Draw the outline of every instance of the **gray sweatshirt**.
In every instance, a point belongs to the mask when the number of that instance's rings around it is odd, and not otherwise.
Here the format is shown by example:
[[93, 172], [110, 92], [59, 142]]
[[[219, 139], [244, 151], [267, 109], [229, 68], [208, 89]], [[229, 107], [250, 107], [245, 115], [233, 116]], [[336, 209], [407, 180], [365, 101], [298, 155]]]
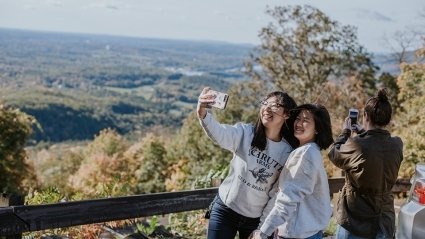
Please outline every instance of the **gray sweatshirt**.
[[316, 143], [308, 143], [295, 149], [290, 155], [286, 164], [279, 177], [279, 191], [273, 208], [270, 213], [266, 218], [260, 229], [265, 235], [271, 235], [278, 228], [278, 235], [287, 238], [305, 238], [313, 235], [326, 228], [329, 222], [332, 212], [330, 204], [330, 195], [327, 175], [324, 167], [322, 158], [319, 147]]
[[209, 112], [204, 119], [199, 120], [202, 126], [209, 137], [223, 148], [233, 152], [233, 157], [230, 163], [229, 175], [224, 180], [219, 189], [219, 195], [222, 201], [230, 208], [241, 215], [252, 218], [265, 217], [273, 206], [273, 201], [268, 201], [277, 193], [277, 180], [282, 169], [292, 149], [292, 148], [284, 139], [278, 143], [267, 139], [267, 145], [264, 152], [250, 146], [254, 135], [254, 125], [248, 124], [238, 123], [234, 125], [221, 124], [216, 121]]

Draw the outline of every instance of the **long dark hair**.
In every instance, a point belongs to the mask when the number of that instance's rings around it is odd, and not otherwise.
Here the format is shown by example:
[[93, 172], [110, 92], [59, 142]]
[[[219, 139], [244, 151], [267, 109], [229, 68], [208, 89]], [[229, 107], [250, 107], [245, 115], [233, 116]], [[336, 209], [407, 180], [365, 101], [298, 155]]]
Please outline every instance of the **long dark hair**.
[[317, 104], [304, 104], [297, 107], [294, 111], [295, 118], [303, 110], [309, 111], [313, 116], [315, 125], [315, 129], [317, 133], [314, 141], [322, 150], [328, 148], [333, 142], [331, 122], [330, 116], [328, 111], [323, 105]]
[[[285, 120], [285, 124], [281, 127], [280, 134], [282, 138], [283, 138], [294, 148], [298, 147], [299, 143], [298, 139], [295, 138], [294, 133], [293, 125], [296, 118], [290, 112], [297, 106], [295, 100], [291, 97], [285, 92], [279, 91], [275, 91], [268, 94], [264, 99], [266, 100], [272, 97], [276, 97], [276, 101], [283, 106], [284, 112], [289, 114], [289, 118]], [[254, 136], [250, 146], [258, 148], [261, 151], [265, 149], [267, 144], [267, 140], [265, 132], [265, 128], [261, 120], [261, 112], [260, 112], [255, 125], [254, 132]]]
[[366, 105], [364, 109], [364, 111], [373, 125], [382, 126], [380, 127], [385, 126], [389, 124], [391, 119], [392, 113], [392, 108], [390, 102], [388, 101], [387, 92], [385, 88], [383, 88], [378, 91], [376, 96], [372, 97], [367, 100]]

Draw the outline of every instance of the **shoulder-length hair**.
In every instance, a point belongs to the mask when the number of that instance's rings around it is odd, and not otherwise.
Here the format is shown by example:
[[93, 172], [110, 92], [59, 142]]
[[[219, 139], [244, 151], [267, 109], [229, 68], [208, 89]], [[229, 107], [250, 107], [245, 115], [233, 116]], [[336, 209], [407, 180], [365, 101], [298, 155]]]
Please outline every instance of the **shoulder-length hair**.
[[314, 142], [318, 145], [321, 150], [328, 148], [333, 142], [331, 122], [330, 116], [328, 111], [323, 105], [317, 104], [304, 104], [297, 107], [294, 111], [295, 118], [303, 110], [307, 110], [312, 114], [314, 118], [316, 134]]
[[[295, 138], [294, 133], [293, 125], [295, 118], [291, 113], [293, 109], [297, 106], [295, 100], [291, 97], [285, 92], [281, 91], [275, 91], [268, 94], [263, 100], [266, 100], [272, 97], [276, 97], [276, 101], [284, 107], [284, 113], [289, 113], [289, 118], [285, 122], [280, 131], [280, 135], [294, 148], [298, 147], [299, 143], [298, 139]], [[260, 111], [255, 124], [254, 132], [254, 136], [250, 146], [260, 149], [258, 150], [264, 150], [267, 144], [267, 140], [265, 132], [265, 128], [261, 120], [261, 113]]]

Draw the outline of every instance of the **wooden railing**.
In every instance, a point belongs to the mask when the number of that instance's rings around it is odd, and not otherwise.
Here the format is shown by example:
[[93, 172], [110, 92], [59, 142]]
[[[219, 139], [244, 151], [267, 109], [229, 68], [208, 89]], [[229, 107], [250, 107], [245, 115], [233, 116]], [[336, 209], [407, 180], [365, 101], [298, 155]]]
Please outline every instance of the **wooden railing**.
[[[12, 206], [0, 208], [0, 236], [15, 235], [14, 238], [21, 233], [25, 232], [89, 224], [134, 218], [196, 210], [207, 208], [215, 195], [217, 194], [218, 188], [203, 189], [188, 191], [160, 193], [131, 196], [79, 201], [40, 205], [24, 205]], [[338, 192], [342, 187], [344, 183], [344, 178], [329, 178], [329, 185], [331, 194]], [[409, 190], [411, 184], [407, 181], [399, 181], [393, 189], [394, 192], [404, 192]]]

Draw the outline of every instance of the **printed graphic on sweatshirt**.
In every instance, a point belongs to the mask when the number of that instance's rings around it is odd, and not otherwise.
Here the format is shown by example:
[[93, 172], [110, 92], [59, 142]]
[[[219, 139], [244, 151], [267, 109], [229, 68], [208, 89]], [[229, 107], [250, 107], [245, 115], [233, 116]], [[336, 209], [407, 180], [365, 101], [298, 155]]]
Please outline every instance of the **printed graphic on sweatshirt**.
[[251, 183], [246, 181], [240, 174], [238, 177], [243, 183], [252, 188], [259, 191], [266, 191], [267, 187], [263, 187], [265, 188], [259, 186], [255, 184], [251, 184]]
[[[248, 175], [242, 176], [243, 175], [238, 175], [239, 180], [243, 183], [252, 188], [258, 191], [267, 191], [269, 186], [274, 182], [270, 182], [272, 176], [276, 173], [280, 172], [284, 166], [279, 162], [264, 152], [252, 147], [249, 151], [249, 167], [248, 172], [249, 171]], [[248, 178], [244, 177], [248, 176]]]
[[266, 168], [263, 168], [259, 169], [249, 170], [252, 174], [252, 176], [256, 179], [256, 183], [260, 183], [259, 182], [264, 184], [268, 182], [267, 179], [273, 175], [273, 173], [270, 173], [266, 171]]
[[249, 156], [251, 156], [255, 157], [258, 164], [267, 169], [272, 169], [272, 168], [278, 172], [279, 172], [283, 169], [283, 165], [282, 165], [277, 161], [270, 156], [266, 154], [262, 151], [260, 151], [256, 148], [252, 147], [251, 148], [249, 152]]

